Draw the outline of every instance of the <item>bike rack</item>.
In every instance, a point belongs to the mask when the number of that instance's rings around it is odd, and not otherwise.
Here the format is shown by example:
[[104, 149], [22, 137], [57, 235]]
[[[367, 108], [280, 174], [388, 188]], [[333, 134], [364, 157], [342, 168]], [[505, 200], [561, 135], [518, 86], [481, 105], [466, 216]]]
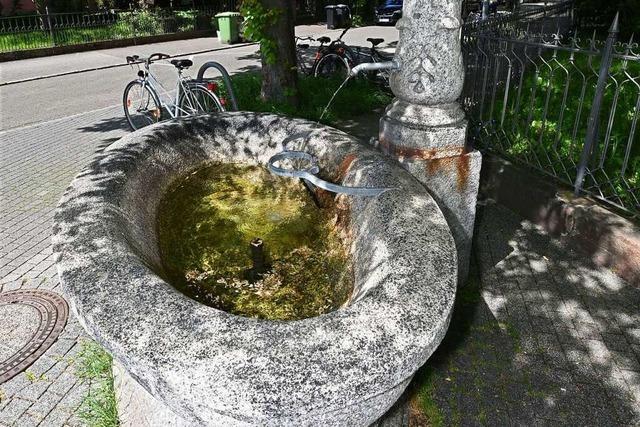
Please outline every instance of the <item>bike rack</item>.
[[230, 77], [227, 71], [224, 66], [219, 63], [215, 61], [208, 61], [201, 66], [198, 71], [197, 77], [197, 81], [205, 81], [204, 76], [205, 71], [210, 68], [214, 68], [218, 70], [222, 76], [232, 105], [233, 111], [239, 111], [237, 102], [231, 81]]

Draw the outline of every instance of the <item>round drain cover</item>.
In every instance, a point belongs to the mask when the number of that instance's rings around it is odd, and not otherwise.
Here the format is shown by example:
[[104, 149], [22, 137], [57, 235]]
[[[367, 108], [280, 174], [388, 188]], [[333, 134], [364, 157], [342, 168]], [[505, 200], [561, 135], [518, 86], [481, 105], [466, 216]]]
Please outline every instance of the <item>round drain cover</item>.
[[49, 291], [33, 289], [25, 289], [0, 293], [0, 336], [4, 337], [0, 343], [0, 385], [24, 370], [39, 358], [56, 340], [65, 327], [68, 317], [68, 306], [66, 302], [60, 295]]

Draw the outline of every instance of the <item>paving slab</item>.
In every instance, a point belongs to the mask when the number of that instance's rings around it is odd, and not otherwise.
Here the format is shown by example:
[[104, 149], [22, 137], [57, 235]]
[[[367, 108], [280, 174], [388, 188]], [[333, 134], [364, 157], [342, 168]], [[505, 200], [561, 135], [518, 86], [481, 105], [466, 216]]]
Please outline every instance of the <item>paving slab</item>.
[[[475, 236], [475, 273], [478, 278], [476, 299], [458, 305], [447, 338], [428, 364], [435, 373], [434, 398], [446, 424], [483, 425], [501, 409], [509, 414], [509, 422], [497, 422], [503, 425], [640, 425], [639, 361], [628, 335], [620, 333], [621, 322], [628, 331], [637, 328], [637, 310], [623, 301], [637, 301], [640, 290], [606, 270], [591, 263], [587, 257], [566, 247], [563, 241], [550, 237], [540, 229], [500, 206], [488, 205], [480, 207]], [[500, 363], [496, 364], [493, 357], [476, 357], [480, 345], [492, 349]], [[468, 393], [470, 387], [478, 389], [479, 393]]]
[[[119, 119], [120, 108], [110, 108], [76, 116], [20, 128], [0, 133], [0, 201], [1, 246], [5, 254], [0, 260], [0, 293], [11, 290], [41, 288], [61, 293], [50, 246], [50, 231], [53, 214], [57, 201], [70, 181], [97, 152], [126, 133], [123, 121]], [[76, 379], [73, 368], [73, 359], [79, 351], [78, 339], [86, 337], [74, 317], [70, 317], [64, 330], [56, 342], [32, 365], [24, 372], [0, 385], [0, 426], [26, 426], [35, 425], [59, 427], [65, 425], [87, 392], [87, 386]], [[0, 334], [3, 338], [0, 356], [18, 347], [33, 335], [34, 321], [25, 305], [0, 306]], [[72, 425], [81, 425], [75, 417]]]

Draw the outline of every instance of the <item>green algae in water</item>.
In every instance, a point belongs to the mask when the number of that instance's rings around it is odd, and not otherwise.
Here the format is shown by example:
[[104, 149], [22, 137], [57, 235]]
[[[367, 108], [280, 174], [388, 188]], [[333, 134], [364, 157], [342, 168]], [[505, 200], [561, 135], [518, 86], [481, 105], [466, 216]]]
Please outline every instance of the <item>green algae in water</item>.
[[[203, 303], [237, 315], [277, 320], [290, 320], [308, 318], [335, 310], [348, 300], [353, 286], [349, 260], [334, 224], [333, 212], [328, 209], [319, 209], [300, 181], [275, 176], [262, 167], [242, 164], [214, 163], [196, 170], [172, 183], [160, 203], [158, 215], [158, 230], [159, 244], [169, 279], [182, 292]], [[249, 282], [247, 272], [252, 266], [249, 242], [259, 236], [264, 242], [267, 263], [271, 269], [256, 281]]]

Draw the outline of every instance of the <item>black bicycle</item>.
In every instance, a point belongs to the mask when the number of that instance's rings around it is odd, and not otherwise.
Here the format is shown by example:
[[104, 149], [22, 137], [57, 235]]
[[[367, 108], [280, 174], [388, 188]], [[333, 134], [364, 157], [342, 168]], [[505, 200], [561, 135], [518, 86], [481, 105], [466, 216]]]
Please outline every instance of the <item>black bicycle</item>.
[[[296, 38], [299, 67], [304, 73], [318, 77], [337, 77], [346, 78], [350, 73], [352, 68], [360, 63], [371, 62], [387, 62], [392, 60], [393, 56], [384, 54], [378, 50], [377, 46], [385, 40], [381, 38], [368, 38], [367, 41], [371, 43], [371, 47], [366, 49], [348, 46], [343, 40], [344, 36], [351, 27], [347, 27], [338, 38], [332, 41], [326, 36], [314, 40], [312, 37]], [[308, 44], [298, 44], [298, 41], [307, 41], [317, 41], [321, 43], [315, 56], [311, 67], [307, 66], [302, 52], [310, 48]], [[387, 87], [389, 83], [389, 76], [388, 71], [368, 72], [367, 75], [369, 78], [382, 84]]]
[[[316, 39], [310, 36], [306, 37], [296, 37], [296, 49], [298, 68], [302, 73], [316, 77], [328, 77], [337, 76], [343, 73], [345, 78], [347, 73], [343, 71], [351, 69], [348, 64], [344, 62], [342, 58], [332, 51], [332, 45], [333, 43], [329, 37], [323, 36]], [[308, 65], [309, 60], [306, 54], [310, 47], [309, 43], [299, 43], [302, 41], [320, 42], [320, 46], [316, 52], [310, 65]]]

